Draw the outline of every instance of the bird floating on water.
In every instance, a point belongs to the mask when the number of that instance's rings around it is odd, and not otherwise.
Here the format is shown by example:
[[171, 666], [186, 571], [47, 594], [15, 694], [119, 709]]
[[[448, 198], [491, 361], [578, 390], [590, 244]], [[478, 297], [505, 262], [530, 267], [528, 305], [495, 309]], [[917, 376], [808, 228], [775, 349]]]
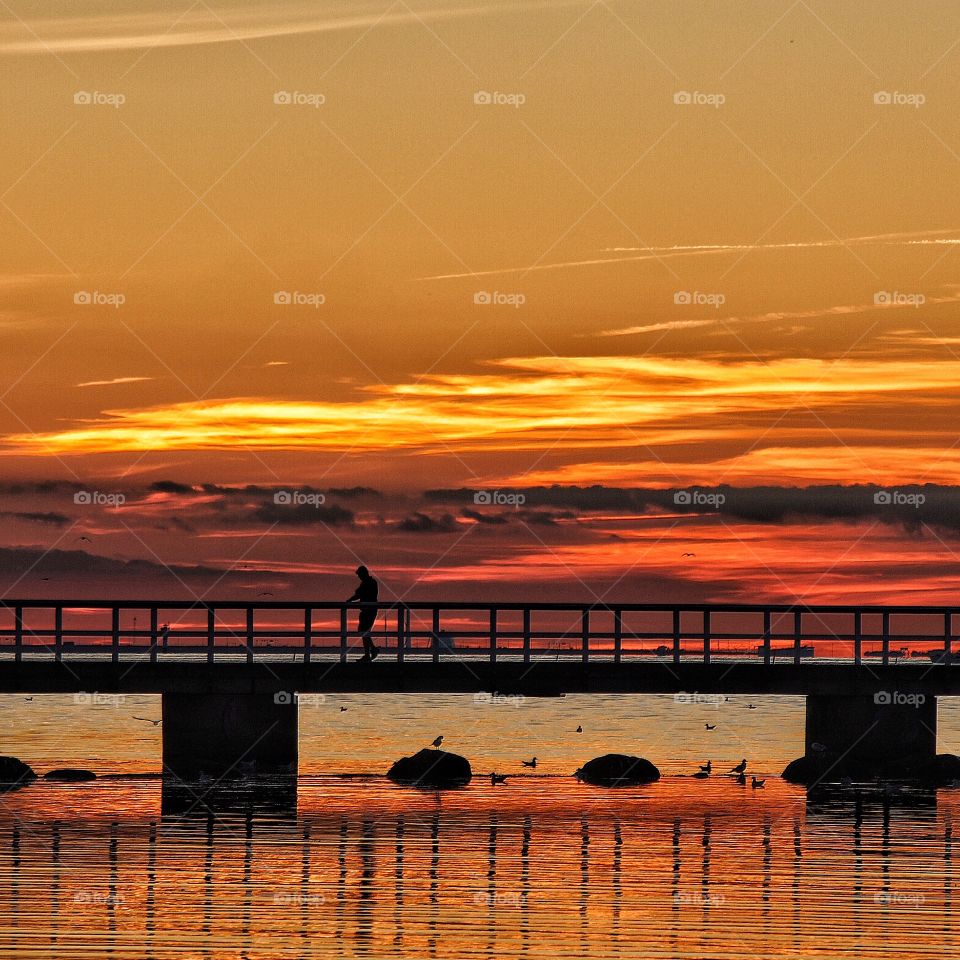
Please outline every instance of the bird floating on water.
[[746, 785], [746, 774], [742, 772], [736, 776], [736, 780], [738, 784], [742, 785]]
[[709, 775], [712, 771], [712, 760], [708, 760], [706, 764], [700, 766], [700, 770], [705, 773]]
[[751, 782], [751, 787], [755, 789], [764, 788], [765, 780], [758, 779], [756, 776], [753, 776]]
[[740, 763], [733, 768], [730, 772], [739, 774], [744, 772], [746, 769], [748, 761], [744, 757]]
[[708, 723], [704, 724], [706, 730], [709, 731], [716, 729], [716, 724], [712, 725]]
[[528, 760], [522, 760], [521, 762], [523, 766], [533, 768], [537, 767], [537, 758], [534, 756], [531, 760], [527, 761]]
[[748, 704], [748, 705], [747, 709], [752, 710], [753, 710], [757, 709], [756, 705], [752, 704]]
[[443, 735], [440, 735], [432, 742], [432, 746], [437, 749], [439, 749], [444, 738]]
[[491, 772], [490, 777], [492, 786], [506, 783], [507, 779], [507, 775], [503, 774], [498, 774], [494, 772]]
[[577, 729], [576, 727], [576, 732], [578, 733], [582, 733], [583, 731], [582, 725], [578, 725]]
[[340, 712], [345, 712], [349, 709], [345, 706], [341, 706], [340, 708]]

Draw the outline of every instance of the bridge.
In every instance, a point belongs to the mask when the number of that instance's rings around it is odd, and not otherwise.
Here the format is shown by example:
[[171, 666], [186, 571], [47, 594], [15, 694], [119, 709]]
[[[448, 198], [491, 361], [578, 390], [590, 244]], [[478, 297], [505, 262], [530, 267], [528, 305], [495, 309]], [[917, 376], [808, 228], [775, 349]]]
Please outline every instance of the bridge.
[[[0, 600], [0, 693], [71, 693], [89, 698], [158, 693], [162, 698], [164, 769], [185, 781], [230, 775], [239, 766], [268, 776], [297, 770], [297, 703], [305, 694], [335, 692], [467, 693], [486, 695], [556, 696], [567, 693], [672, 694], [680, 699], [733, 694], [787, 694], [807, 697], [806, 753], [826, 747], [840, 769], [880, 767], [899, 757], [932, 761], [936, 751], [937, 696], [960, 695], [959, 606], [857, 606], [853, 605], [393, 602], [365, 605], [333, 602], [10, 600]], [[374, 638], [381, 652], [374, 662], [358, 662], [362, 646], [355, 619], [361, 605], [378, 610]]]

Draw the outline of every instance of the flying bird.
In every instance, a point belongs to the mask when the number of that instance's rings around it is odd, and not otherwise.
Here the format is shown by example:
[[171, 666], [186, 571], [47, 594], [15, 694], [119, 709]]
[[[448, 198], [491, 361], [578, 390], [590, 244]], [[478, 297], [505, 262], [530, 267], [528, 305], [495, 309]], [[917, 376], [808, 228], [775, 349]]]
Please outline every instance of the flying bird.
[[162, 719], [143, 718], [138, 716], [134, 716], [131, 718], [138, 720], [151, 723], [155, 726], [162, 724]]
[[258, 596], [267, 597], [271, 597], [274, 595], [272, 592], [266, 591], [258, 594]]
[[523, 766], [533, 768], [537, 767], [537, 758], [534, 756], [531, 760], [527, 761], [528, 760], [522, 760], [521, 762]]
[[748, 760], [743, 758], [740, 763], [733, 768], [730, 772], [740, 774], [745, 772], [747, 766]]
[[439, 749], [444, 738], [443, 735], [440, 735], [432, 742], [432, 746], [437, 749]]
[[682, 554], [682, 558], [693, 557], [697, 556], [696, 555], [696, 554], [692, 552], [686, 552]]
[[78, 539], [79, 542], [92, 542], [89, 537], [85, 536], [80, 536]]
[[764, 788], [765, 780], [758, 779], [756, 776], [752, 776], [751, 785], [753, 789]]

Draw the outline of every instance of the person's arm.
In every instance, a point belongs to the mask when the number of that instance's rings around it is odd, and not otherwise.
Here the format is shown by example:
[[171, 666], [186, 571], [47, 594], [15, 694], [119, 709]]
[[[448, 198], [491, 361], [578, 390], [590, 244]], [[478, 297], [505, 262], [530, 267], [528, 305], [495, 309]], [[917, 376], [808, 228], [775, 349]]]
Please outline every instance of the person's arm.
[[358, 587], [354, 594], [344, 602], [349, 603], [356, 601], [360, 599], [360, 588]]

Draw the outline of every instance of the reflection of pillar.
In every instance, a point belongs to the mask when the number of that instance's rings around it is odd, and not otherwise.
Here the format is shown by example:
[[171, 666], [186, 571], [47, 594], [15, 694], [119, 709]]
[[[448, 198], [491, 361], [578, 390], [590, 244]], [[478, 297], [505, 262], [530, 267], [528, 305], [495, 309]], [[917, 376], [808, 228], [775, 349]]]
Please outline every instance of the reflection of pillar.
[[253, 830], [253, 816], [252, 811], [248, 811], [245, 820], [244, 851], [243, 860], [243, 888], [244, 894], [242, 920], [242, 933], [244, 937], [249, 937], [251, 929], [253, 908], [252, 899], [253, 895], [252, 872], [252, 867], [254, 855]]
[[213, 876], [214, 868], [215, 818], [213, 813], [209, 813], [206, 819], [206, 846], [204, 858], [204, 868], [203, 885], [204, 889], [203, 912], [203, 921], [202, 930], [209, 935], [212, 929], [212, 915], [214, 888], [214, 880]]
[[949, 821], [944, 828], [944, 886], [943, 909], [943, 923], [942, 930], [945, 938], [951, 928], [952, 917], [952, 825]]
[[55, 944], [58, 940], [57, 931], [59, 927], [61, 884], [60, 832], [59, 824], [55, 823], [51, 829], [51, 854], [52, 868], [51, 891], [51, 943]]
[[145, 928], [147, 932], [147, 956], [152, 958], [154, 950], [155, 929], [156, 877], [157, 841], [157, 826], [156, 821], [150, 821], [147, 843], [146, 892], [145, 907]]
[[108, 929], [114, 934], [117, 928], [116, 905], [118, 897], [119, 879], [118, 856], [118, 822], [112, 822], [110, 828], [110, 834], [108, 860], [109, 870], [109, 879], [107, 909], [108, 915]]
[[21, 860], [20, 851], [21, 842], [19, 825], [15, 824], [12, 829], [11, 842], [12, 855], [11, 876], [11, 910], [14, 930], [19, 927], [20, 877]]
[[859, 794], [855, 797], [854, 806], [853, 835], [853, 867], [854, 873], [853, 896], [853, 915], [857, 951], [859, 954], [862, 941], [862, 909], [864, 862], [862, 837], [863, 831], [863, 802]]
[[405, 821], [401, 814], [397, 819], [396, 834], [394, 880], [395, 878], [395, 895], [394, 924], [395, 928], [394, 943], [395, 947], [399, 948], [403, 942], [404, 890], [404, 845]]
[[369, 951], [369, 942], [372, 938], [373, 918], [373, 886], [375, 874], [374, 843], [374, 828], [372, 820], [364, 819], [361, 824], [361, 833], [359, 852], [361, 865], [357, 909], [357, 952], [366, 955]]
[[614, 943], [619, 943], [621, 905], [622, 895], [622, 839], [621, 824], [619, 819], [615, 819], [613, 833], [613, 856], [611, 872], [611, 878], [613, 894], [613, 900], [611, 916], [611, 938]]
[[793, 822], [793, 871], [792, 894], [792, 942], [794, 955], [799, 955], [801, 930], [800, 926], [801, 906], [800, 894], [802, 858], [802, 835], [799, 819], [795, 816]]
[[768, 929], [770, 914], [772, 860], [771, 833], [771, 821], [769, 815], [765, 813], [764, 817], [762, 846], [763, 850], [762, 881], [762, 892], [761, 896], [762, 908], [762, 916], [766, 922], [764, 926]]
[[437, 811], [431, 819], [431, 833], [432, 847], [430, 873], [430, 908], [428, 924], [430, 935], [428, 942], [430, 956], [436, 956], [437, 943], [439, 900], [440, 828], [440, 815]]
[[589, 878], [589, 849], [590, 845], [589, 820], [585, 817], [581, 817], [580, 873], [580, 884], [579, 907], [581, 934], [581, 950], [583, 956], [587, 956], [589, 952], [588, 933], [588, 905], [590, 889]]
[[305, 823], [302, 833], [301, 859], [300, 896], [300, 937], [302, 941], [302, 953], [305, 957], [309, 952], [309, 943], [311, 936], [309, 920], [309, 906], [312, 902], [310, 882], [311, 868], [311, 849], [310, 844], [311, 834], [310, 825]]
[[705, 816], [702, 838], [702, 860], [701, 891], [702, 907], [704, 915], [709, 914], [710, 902], [710, 881], [712, 822], [710, 816]]
[[521, 922], [520, 927], [521, 949], [524, 954], [528, 953], [530, 942], [530, 908], [529, 904], [530, 886], [530, 853], [532, 830], [532, 821], [530, 816], [525, 816], [523, 820], [523, 827], [520, 857], [520, 896]]

